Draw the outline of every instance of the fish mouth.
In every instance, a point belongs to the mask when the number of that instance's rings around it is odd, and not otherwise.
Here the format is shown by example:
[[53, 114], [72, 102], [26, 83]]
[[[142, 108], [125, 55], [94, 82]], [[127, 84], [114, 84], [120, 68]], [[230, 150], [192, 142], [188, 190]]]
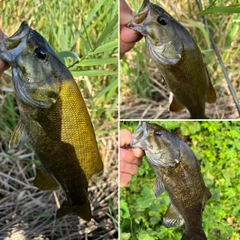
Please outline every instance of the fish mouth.
[[18, 30], [10, 37], [4, 38], [4, 39], [0, 44], [0, 57], [8, 63], [9, 65], [14, 66], [16, 61], [16, 59], [15, 59], [19, 52], [22, 46], [23, 45], [24, 45], [28, 35], [30, 33], [31, 29], [28, 24], [27, 21], [23, 21], [20, 26]]
[[130, 144], [131, 147], [136, 148], [140, 147], [141, 149], [142, 143], [142, 142], [145, 138], [146, 140], [147, 132], [147, 123], [145, 122], [139, 122], [138, 126], [137, 127], [132, 135], [132, 138]]
[[148, 15], [148, 14], [151, 4], [149, 1], [150, 0], [144, 0], [142, 5], [140, 9], [138, 14], [134, 15], [132, 20], [126, 24], [126, 28], [127, 27], [140, 33], [144, 36], [147, 36], [147, 31], [145, 29], [144, 22]]

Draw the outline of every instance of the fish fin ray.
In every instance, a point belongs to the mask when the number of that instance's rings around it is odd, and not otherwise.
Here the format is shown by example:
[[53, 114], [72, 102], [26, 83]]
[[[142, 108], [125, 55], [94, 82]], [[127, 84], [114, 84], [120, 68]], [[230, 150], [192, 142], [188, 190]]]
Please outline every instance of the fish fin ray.
[[34, 180], [34, 186], [35, 186], [42, 190], [57, 190], [59, 187], [59, 185], [53, 177], [49, 174], [42, 168], [38, 169], [37, 170], [37, 174]]
[[27, 138], [27, 135], [25, 127], [22, 121], [20, 120], [17, 125], [12, 134], [9, 142], [9, 146], [10, 150], [12, 148], [17, 148], [20, 142], [22, 143], [26, 142]]
[[207, 201], [211, 198], [212, 194], [211, 193], [207, 187], [205, 187], [205, 190], [203, 196], [202, 206], [202, 210], [203, 212]]
[[173, 112], [178, 112], [184, 109], [185, 107], [177, 100], [175, 96], [174, 96], [170, 106], [170, 111]]
[[216, 101], [216, 93], [211, 81], [208, 71], [205, 65], [208, 80], [209, 86], [209, 92], [207, 102], [210, 103], [215, 103]]
[[67, 214], [72, 213], [73, 213], [77, 215], [86, 221], [90, 221], [92, 216], [91, 214], [91, 210], [89, 201], [82, 205], [75, 205], [71, 204], [66, 201], [65, 200], [59, 210], [58, 208], [57, 214], [57, 218], [60, 218]]
[[179, 214], [177, 210], [173, 204], [170, 204], [165, 214], [163, 219], [164, 223], [165, 226], [169, 228], [174, 228], [179, 227], [183, 225], [184, 221], [183, 217]]
[[182, 236], [181, 240], [207, 240], [207, 238], [202, 228], [189, 228], [191, 229], [186, 229]]
[[157, 176], [154, 186], [154, 195], [156, 199], [165, 189], [164, 185], [160, 178]]

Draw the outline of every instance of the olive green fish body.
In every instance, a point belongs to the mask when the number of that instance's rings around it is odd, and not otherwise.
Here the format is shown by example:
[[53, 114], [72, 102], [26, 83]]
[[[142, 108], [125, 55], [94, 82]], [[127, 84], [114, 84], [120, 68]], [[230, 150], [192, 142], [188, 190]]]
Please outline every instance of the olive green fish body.
[[13, 76], [13, 81], [21, 119], [12, 136], [10, 142], [10, 147], [16, 147], [22, 141], [28, 140], [31, 144], [42, 164], [34, 181], [34, 185], [44, 190], [54, 190], [61, 186], [65, 193], [67, 198], [57, 213], [57, 217], [61, 217], [69, 213], [74, 213], [88, 221], [91, 219], [91, 213], [90, 204], [88, 198], [88, 180], [92, 175], [101, 171], [103, 166], [98, 149], [94, 132], [92, 125], [86, 106], [79, 89], [71, 74], [51, 48], [43, 37], [28, 27], [27, 23], [23, 22], [19, 30], [10, 38], [5, 40], [5, 46], [0, 45], [0, 56], [12, 66]]
[[158, 197], [165, 189], [169, 195], [171, 202], [163, 220], [166, 227], [180, 227], [185, 221], [185, 230], [182, 239], [207, 239], [202, 228], [202, 213], [206, 202], [211, 196], [211, 194], [205, 185], [200, 170], [200, 165], [193, 153], [186, 143], [176, 136], [170, 133], [158, 125], [142, 122], [134, 132], [131, 144], [132, 147], [141, 147], [145, 152], [149, 162], [156, 174], [156, 179], [154, 189], [155, 197]]
[[206, 118], [205, 113], [205, 102], [211, 103], [216, 101], [216, 95], [208, 75], [200, 50], [187, 30], [177, 21], [164, 10], [158, 6], [149, 2], [148, 0], [144, 0], [143, 4], [139, 12], [127, 25], [128, 27], [141, 33], [145, 38], [147, 47], [150, 54], [159, 69], [161, 75], [174, 95], [174, 99], [170, 107], [170, 111], [180, 111], [185, 106], [189, 111], [192, 118]]
[[175, 227], [175, 221], [181, 222], [183, 217], [185, 224], [185, 231], [186, 233], [190, 232], [190, 235], [193, 235], [192, 239], [197, 239], [196, 236], [200, 239], [207, 239], [202, 229], [202, 213], [206, 201], [211, 195], [209, 191], [206, 187], [203, 181], [200, 171], [200, 167], [196, 163], [196, 158], [193, 163], [191, 158], [187, 159], [183, 159], [179, 158], [180, 164], [178, 164], [174, 167], [157, 167], [152, 165], [157, 177], [156, 181], [160, 181], [160, 184], [163, 184], [165, 189], [169, 195], [171, 201], [171, 205], [165, 215], [164, 220], [164, 224], [168, 227]]
[[[155, 62], [159, 69], [163, 78], [167, 84], [172, 93], [174, 94], [175, 98], [170, 107], [170, 111], [178, 111], [184, 107], [179, 105], [181, 104], [183, 105], [188, 109], [191, 114], [191, 118], [200, 119], [206, 118], [205, 113], [205, 104], [208, 100], [210, 92], [213, 88], [209, 79], [205, 65], [203, 63], [201, 53], [197, 47], [194, 49], [183, 49], [182, 56], [178, 63], [174, 65], [166, 65]], [[197, 66], [194, 72], [192, 67], [193, 66]], [[187, 62], [191, 62], [192, 66], [186, 63]], [[173, 102], [177, 100], [179, 103]], [[198, 83], [198, 85], [195, 84]]]

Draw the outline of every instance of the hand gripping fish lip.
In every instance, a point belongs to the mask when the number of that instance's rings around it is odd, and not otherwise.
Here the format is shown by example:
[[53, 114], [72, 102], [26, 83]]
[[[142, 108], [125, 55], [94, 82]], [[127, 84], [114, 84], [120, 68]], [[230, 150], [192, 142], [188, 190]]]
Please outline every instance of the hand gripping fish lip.
[[147, 35], [147, 31], [145, 29], [144, 22], [148, 15], [148, 12], [151, 5], [149, 1], [148, 0], [144, 1], [142, 6], [138, 14], [132, 17], [134, 18], [131, 21], [127, 23], [126, 27], [130, 28], [131, 29], [141, 33], [142, 35], [146, 37]]
[[0, 57], [8, 63], [9, 65], [14, 66], [16, 65], [16, 60], [15, 58], [18, 53], [19, 53], [19, 48], [20, 50], [25, 43], [26, 45], [26, 40], [31, 31], [31, 29], [26, 21], [23, 21], [19, 29], [10, 37], [4, 39], [3, 42], [0, 43]]
[[140, 147], [141, 145], [141, 140], [146, 138], [147, 131], [146, 130], [146, 122], [139, 122], [139, 123], [136, 129], [133, 134], [130, 144], [131, 147]]

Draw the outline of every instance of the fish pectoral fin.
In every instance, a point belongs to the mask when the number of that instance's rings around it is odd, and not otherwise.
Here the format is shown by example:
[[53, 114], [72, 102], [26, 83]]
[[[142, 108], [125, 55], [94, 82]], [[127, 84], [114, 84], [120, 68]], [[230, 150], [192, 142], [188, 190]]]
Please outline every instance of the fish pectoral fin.
[[38, 169], [37, 170], [37, 174], [34, 180], [34, 186], [35, 186], [42, 190], [57, 190], [59, 187], [59, 185], [53, 177], [49, 174], [42, 168]]
[[18, 146], [20, 142], [24, 143], [27, 139], [27, 136], [25, 127], [22, 121], [20, 120], [17, 125], [12, 134], [9, 142], [9, 149], [14, 148], [18, 147]]
[[184, 110], [184, 106], [177, 100], [175, 96], [174, 95], [172, 102], [170, 106], [170, 111], [173, 112], [178, 112], [182, 110], [183, 108]]
[[156, 199], [165, 189], [164, 185], [160, 178], [157, 176], [156, 180], [154, 184], [154, 195]]
[[72, 213], [76, 214], [77, 215], [86, 221], [90, 221], [92, 216], [91, 211], [90, 205], [89, 201], [82, 205], [73, 205], [66, 201], [65, 200], [60, 208], [61, 209], [58, 209], [56, 217], [58, 218], [62, 217], [67, 214]]
[[202, 210], [203, 212], [207, 201], [211, 198], [212, 194], [211, 193], [207, 187], [205, 187], [205, 190], [203, 196], [202, 206]]
[[167, 210], [163, 219], [164, 223], [165, 226], [169, 228], [174, 228], [179, 227], [183, 225], [184, 221], [183, 217], [180, 215], [174, 205], [170, 204]]

